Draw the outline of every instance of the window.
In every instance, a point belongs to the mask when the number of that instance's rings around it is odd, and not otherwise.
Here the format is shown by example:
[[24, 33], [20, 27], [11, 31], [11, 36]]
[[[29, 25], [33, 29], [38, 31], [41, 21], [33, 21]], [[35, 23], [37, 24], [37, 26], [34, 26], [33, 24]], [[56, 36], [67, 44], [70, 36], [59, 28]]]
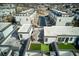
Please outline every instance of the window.
[[60, 38], [59, 36], [58, 41], [61, 41], [61, 37]]
[[66, 23], [65, 26], [69, 26], [70, 24], [71, 23]]
[[61, 41], [64, 41], [65, 38], [63, 37]]
[[45, 41], [46, 42], [49, 40], [46, 38]]
[[71, 36], [70, 40], [71, 42], [73, 38]]
[[22, 38], [22, 35], [20, 33], [20, 38]]
[[65, 42], [68, 42], [69, 38], [66, 38]]
[[60, 37], [59, 36], [58, 41], [63, 42], [65, 38], [63, 37], [64, 38]]
[[21, 14], [18, 15], [21, 16]]
[[0, 40], [4, 38], [3, 34], [0, 34]]
[[61, 22], [61, 19], [59, 19], [59, 22]]
[[24, 17], [24, 14], [23, 15]]
[[28, 19], [25, 20], [28, 21]]

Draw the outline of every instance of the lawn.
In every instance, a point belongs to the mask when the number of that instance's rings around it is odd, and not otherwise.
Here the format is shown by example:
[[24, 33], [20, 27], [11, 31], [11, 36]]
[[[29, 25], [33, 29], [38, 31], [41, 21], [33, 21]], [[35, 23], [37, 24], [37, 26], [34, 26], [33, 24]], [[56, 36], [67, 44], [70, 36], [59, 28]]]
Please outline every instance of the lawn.
[[58, 46], [59, 49], [66, 50], [64, 49], [68, 50], [72, 50], [76, 48], [71, 44], [67, 44], [59, 43]]
[[43, 44], [41, 44], [41, 51], [49, 51], [49, 45]]
[[31, 50], [41, 50], [41, 45], [39, 44], [31, 44], [30, 49]]
[[43, 44], [36, 44], [32, 43], [30, 47], [30, 50], [37, 50], [47, 52], [49, 51], [49, 45]]

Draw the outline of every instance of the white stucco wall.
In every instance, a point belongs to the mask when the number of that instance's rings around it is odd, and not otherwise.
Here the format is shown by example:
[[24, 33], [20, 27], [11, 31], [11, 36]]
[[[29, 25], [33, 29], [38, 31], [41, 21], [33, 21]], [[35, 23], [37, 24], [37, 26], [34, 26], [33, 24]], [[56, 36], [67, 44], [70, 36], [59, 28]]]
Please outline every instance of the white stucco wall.
[[[65, 37], [67, 36], [62, 36], [62, 38], [66, 37], [65, 38], [62, 42], [63, 43], [74, 43], [74, 42], [76, 38], [76, 36], [69, 36]], [[46, 36], [44, 39], [44, 43], [47, 44], [49, 44], [53, 42], [58, 42], [58, 38], [56, 37], [57, 38], [53, 37], [46, 37], [48, 38], [46, 43], [45, 40]], [[68, 41], [69, 42], [65, 42], [66, 38], [69, 38]], [[71, 41], [70, 38], [73, 38]]]
[[68, 43], [74, 43], [76, 37], [73, 37], [72, 41], [68, 40]]
[[23, 38], [21, 39], [26, 40], [31, 36], [29, 34], [22, 34]]
[[[23, 25], [23, 24], [30, 24], [31, 23], [31, 20], [30, 20], [27, 18], [27, 16], [15, 16], [15, 18], [17, 22], [20, 22], [21, 25]], [[28, 19], [28, 20], [27, 19]]]
[[[73, 17], [57, 17], [56, 27], [57, 26], [65, 26], [67, 22], [68, 23], [71, 23], [73, 19]], [[60, 20], [61, 20], [61, 21], [60, 22]]]
[[31, 21], [32, 20], [34, 20], [35, 19], [37, 14], [36, 11], [30, 16]]
[[[33, 30], [32, 26], [31, 29], [29, 32], [30, 33], [19, 33], [20, 41], [21, 40], [25, 40], [29, 38], [30, 38], [31, 34]], [[20, 36], [20, 35], [22, 35], [22, 39]]]
[[[63, 36], [59, 37], [62, 39], [63, 38], [65, 39], [61, 42], [63, 43], [74, 43], [75, 40], [77, 36]], [[68, 38], [68, 42], [65, 42], [66, 38]], [[72, 41], [71, 39], [72, 37]]]
[[44, 43], [47, 44], [49, 44], [53, 42], [56, 42], [58, 40], [55, 38], [51, 38], [53, 37], [49, 38], [48, 39], [46, 43], [44, 38]]

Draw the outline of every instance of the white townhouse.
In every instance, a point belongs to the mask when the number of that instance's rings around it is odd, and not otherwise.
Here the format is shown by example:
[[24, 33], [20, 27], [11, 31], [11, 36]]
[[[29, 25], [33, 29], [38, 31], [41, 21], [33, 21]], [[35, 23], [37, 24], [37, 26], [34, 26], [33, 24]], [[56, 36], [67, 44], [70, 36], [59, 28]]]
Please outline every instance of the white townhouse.
[[72, 21], [74, 17], [57, 17], [56, 26], [71, 26], [72, 25]]
[[44, 42], [45, 44], [49, 44], [53, 42], [57, 42], [68, 43], [74, 43], [75, 39], [79, 36], [79, 27], [67, 26], [52, 26], [50, 27], [44, 27]]
[[18, 31], [19, 36], [20, 40], [26, 40], [30, 38], [32, 33], [33, 29], [31, 24], [23, 24]]

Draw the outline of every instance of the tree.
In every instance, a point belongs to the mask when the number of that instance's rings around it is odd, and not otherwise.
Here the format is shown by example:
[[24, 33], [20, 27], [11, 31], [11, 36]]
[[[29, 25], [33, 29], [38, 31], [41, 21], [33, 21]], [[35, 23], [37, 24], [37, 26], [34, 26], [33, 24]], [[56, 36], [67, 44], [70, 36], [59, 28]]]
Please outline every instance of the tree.
[[75, 40], [74, 47], [75, 45], [76, 49], [79, 49], [79, 38], [78, 36]]
[[11, 20], [12, 24], [16, 24], [17, 23], [15, 17], [12, 17], [12, 22]]
[[79, 27], [79, 15], [77, 14], [76, 14], [73, 19], [72, 22], [73, 26], [78, 27]]

